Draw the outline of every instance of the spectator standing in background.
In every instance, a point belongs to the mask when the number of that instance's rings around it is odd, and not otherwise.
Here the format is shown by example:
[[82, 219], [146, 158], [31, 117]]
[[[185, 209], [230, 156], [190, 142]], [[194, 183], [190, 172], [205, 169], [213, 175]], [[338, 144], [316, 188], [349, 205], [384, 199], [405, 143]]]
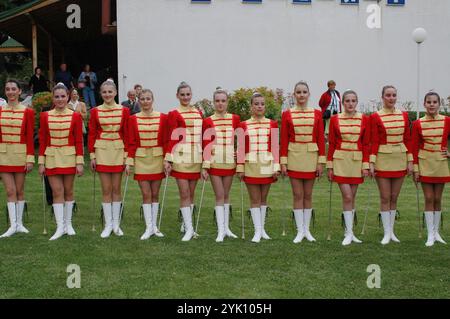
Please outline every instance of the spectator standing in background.
[[0, 97], [0, 108], [1, 108], [7, 105], [7, 101], [4, 99]]
[[73, 82], [73, 77], [71, 73], [67, 69], [67, 64], [63, 62], [63, 63], [60, 64], [60, 70], [58, 70], [55, 74], [55, 82], [57, 83], [61, 82], [62, 83], [69, 89], [73, 88], [74, 87]]
[[81, 73], [78, 79], [79, 87], [83, 89], [83, 93], [84, 103], [91, 108], [96, 106], [95, 94], [95, 90], [97, 82], [97, 77], [95, 73], [91, 71], [91, 68], [89, 64], [84, 65], [84, 71], [82, 72]]
[[121, 102], [122, 106], [127, 107], [130, 111], [130, 115], [133, 115], [139, 113], [141, 110], [139, 101], [137, 99], [137, 95], [135, 90], [129, 90], [127, 94], [128, 100]]
[[328, 139], [329, 125], [331, 116], [336, 114], [341, 113], [341, 100], [340, 93], [336, 89], [336, 82], [332, 80], [327, 82], [328, 90], [322, 94], [321, 98], [319, 102], [319, 105], [322, 111], [322, 116], [324, 121], [325, 133], [325, 137], [327, 141]]
[[29, 82], [30, 89], [32, 90], [33, 94], [36, 94], [41, 92], [45, 92], [49, 91], [48, 86], [49, 81], [42, 75], [42, 70], [40, 67], [36, 67], [34, 73]]
[[135, 83], [134, 88], [136, 95], [136, 96], [139, 101], [140, 95], [143, 89], [142, 85], [138, 84], [136, 84]]
[[86, 127], [87, 113], [87, 109], [86, 104], [80, 101], [79, 100], [79, 94], [76, 88], [70, 90], [70, 98], [68, 103], [68, 107], [72, 110], [77, 113], [80, 113], [82, 118], [82, 128], [83, 134], [87, 134]]

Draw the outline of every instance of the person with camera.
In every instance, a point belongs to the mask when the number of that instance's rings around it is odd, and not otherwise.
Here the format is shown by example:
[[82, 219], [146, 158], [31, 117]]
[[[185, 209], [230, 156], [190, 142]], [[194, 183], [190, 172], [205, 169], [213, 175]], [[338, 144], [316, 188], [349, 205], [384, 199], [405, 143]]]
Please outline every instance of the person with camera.
[[91, 71], [91, 68], [89, 64], [86, 64], [78, 79], [78, 89], [82, 89], [83, 93], [84, 103], [91, 108], [96, 107], [95, 90], [97, 83], [97, 78], [96, 73]]

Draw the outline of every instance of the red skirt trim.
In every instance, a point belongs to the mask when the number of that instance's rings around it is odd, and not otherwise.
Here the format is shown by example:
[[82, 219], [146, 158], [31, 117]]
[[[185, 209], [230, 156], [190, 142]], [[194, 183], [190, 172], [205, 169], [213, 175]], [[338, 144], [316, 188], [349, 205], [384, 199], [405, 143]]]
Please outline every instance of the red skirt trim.
[[274, 178], [270, 177], [258, 178], [254, 177], [250, 177], [244, 176], [243, 181], [247, 184], [259, 184], [257, 185], [271, 184], [275, 182], [277, 181]]
[[288, 170], [288, 176], [292, 178], [301, 179], [315, 179], [316, 177], [316, 172], [306, 172], [294, 171]]
[[21, 166], [0, 166], [0, 172], [3, 173], [26, 173], [25, 165]]
[[120, 173], [124, 171], [124, 165], [109, 166], [107, 165], [96, 165], [96, 171], [100, 173]]
[[376, 170], [375, 172], [375, 176], [377, 177], [386, 178], [398, 178], [403, 177], [407, 175], [407, 171], [406, 170], [402, 171], [380, 171]]
[[76, 169], [75, 167], [71, 167], [69, 168], [59, 168], [47, 169], [45, 170], [45, 174], [46, 176], [65, 175], [75, 175], [76, 173]]
[[444, 177], [434, 177], [421, 176], [420, 175], [419, 180], [421, 183], [440, 184], [445, 183], [450, 183], [450, 176]]
[[134, 180], [141, 181], [150, 181], [161, 180], [165, 178], [165, 174], [164, 173], [160, 173], [158, 174], [134, 174]]
[[177, 179], [195, 180], [199, 180], [201, 178], [201, 174], [199, 173], [186, 173], [174, 171], [172, 171], [171, 174], [171, 176]]
[[208, 171], [209, 174], [215, 176], [234, 176], [236, 172], [236, 169], [222, 169], [210, 168]]
[[361, 184], [364, 182], [364, 178], [350, 177], [333, 176], [333, 181], [339, 184], [345, 184], [356, 185]]

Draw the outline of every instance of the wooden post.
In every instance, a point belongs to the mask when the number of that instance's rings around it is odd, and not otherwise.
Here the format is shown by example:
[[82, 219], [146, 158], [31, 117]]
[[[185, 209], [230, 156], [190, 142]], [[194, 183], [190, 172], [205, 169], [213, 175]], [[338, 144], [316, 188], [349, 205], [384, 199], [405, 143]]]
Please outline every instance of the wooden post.
[[38, 66], [38, 57], [37, 38], [37, 26], [35, 22], [33, 20], [32, 25], [32, 58], [33, 71], [34, 73], [34, 69]]
[[48, 69], [49, 75], [48, 73], [50, 85], [53, 86], [54, 84], [54, 72], [53, 53], [53, 42], [51, 37], [49, 34], [48, 39], [48, 55], [49, 71]]
[[111, 0], [102, 0], [102, 34], [107, 34], [109, 30], [108, 26], [111, 24]]

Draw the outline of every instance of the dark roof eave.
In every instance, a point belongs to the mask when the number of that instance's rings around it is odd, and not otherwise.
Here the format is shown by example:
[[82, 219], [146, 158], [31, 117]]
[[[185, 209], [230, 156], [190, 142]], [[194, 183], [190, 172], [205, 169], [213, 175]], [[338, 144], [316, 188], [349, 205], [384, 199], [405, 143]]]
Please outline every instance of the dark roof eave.
[[35, 0], [31, 2], [15, 8], [0, 13], [0, 23], [4, 22], [17, 16], [21, 16], [22, 15], [33, 11], [60, 1], [61, 0]]

